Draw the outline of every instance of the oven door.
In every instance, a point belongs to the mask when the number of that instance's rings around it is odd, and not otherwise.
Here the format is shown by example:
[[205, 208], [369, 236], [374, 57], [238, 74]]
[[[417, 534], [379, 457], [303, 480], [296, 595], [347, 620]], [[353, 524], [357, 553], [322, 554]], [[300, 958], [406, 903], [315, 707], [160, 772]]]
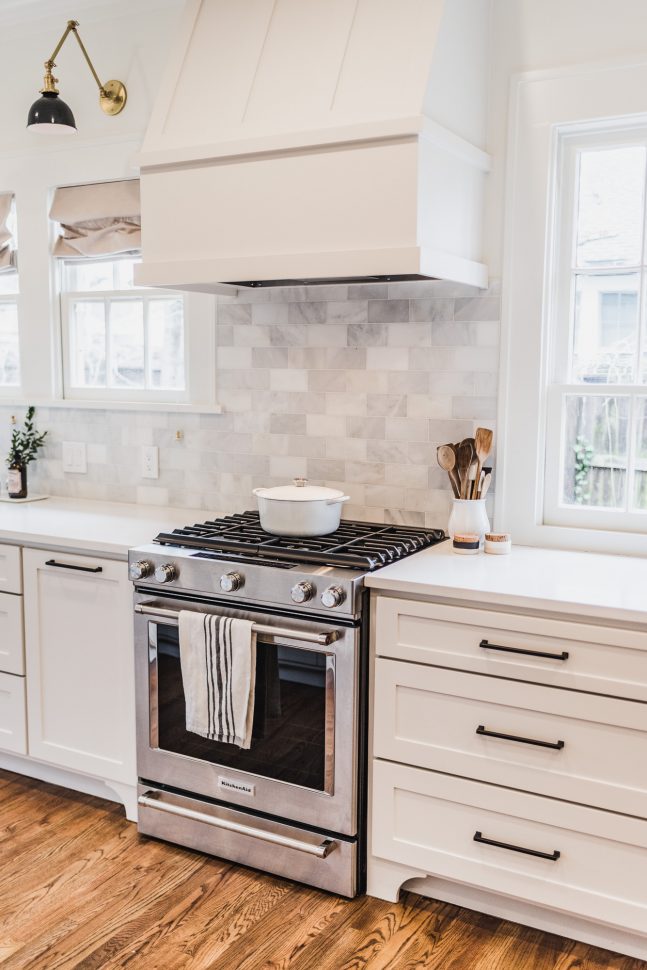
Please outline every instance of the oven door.
[[[358, 762], [358, 706], [360, 637], [358, 628], [294, 617], [289, 618], [168, 598], [154, 598], [137, 592], [135, 610], [138, 775], [147, 782], [165, 784], [175, 788], [344, 835], [357, 834]], [[254, 726], [250, 750], [206, 739], [185, 729], [185, 704], [179, 654], [178, 610], [184, 609], [252, 619], [257, 627], [257, 653]]]

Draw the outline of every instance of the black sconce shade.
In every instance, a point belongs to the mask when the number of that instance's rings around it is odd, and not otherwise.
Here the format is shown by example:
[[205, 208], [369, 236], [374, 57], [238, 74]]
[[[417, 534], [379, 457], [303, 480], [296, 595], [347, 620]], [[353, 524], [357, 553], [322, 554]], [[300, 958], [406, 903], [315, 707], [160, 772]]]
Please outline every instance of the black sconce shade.
[[58, 93], [46, 91], [32, 105], [29, 111], [27, 127], [41, 132], [48, 131], [55, 133], [75, 133], [77, 129], [72, 111], [68, 105], [60, 99]]

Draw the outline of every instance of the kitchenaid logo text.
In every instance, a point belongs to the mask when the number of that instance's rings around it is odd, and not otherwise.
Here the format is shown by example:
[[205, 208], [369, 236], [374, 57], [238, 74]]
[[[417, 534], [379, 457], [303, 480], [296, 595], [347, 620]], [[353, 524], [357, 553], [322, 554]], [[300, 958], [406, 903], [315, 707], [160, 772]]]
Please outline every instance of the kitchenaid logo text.
[[255, 786], [247, 783], [230, 780], [226, 778], [220, 777], [218, 779], [218, 784], [219, 788], [231, 790], [247, 795], [254, 796], [255, 794]]

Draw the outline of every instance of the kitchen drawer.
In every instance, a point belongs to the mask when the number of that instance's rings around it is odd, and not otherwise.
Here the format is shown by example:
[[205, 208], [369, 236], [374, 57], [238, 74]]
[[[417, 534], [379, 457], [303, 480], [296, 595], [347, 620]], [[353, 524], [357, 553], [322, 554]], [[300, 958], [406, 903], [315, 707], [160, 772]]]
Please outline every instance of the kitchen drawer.
[[23, 675], [25, 671], [23, 631], [23, 597], [10, 594], [0, 593], [0, 672]]
[[21, 553], [21, 548], [18, 546], [0, 544], [0, 592], [13, 593], [18, 594], [22, 592]]
[[0, 673], [0, 750], [23, 754], [27, 754], [26, 725], [25, 678], [10, 674]]
[[647, 701], [647, 631], [621, 629], [568, 621], [443, 605], [378, 596], [376, 607], [376, 634], [375, 647], [377, 655], [563, 687]]
[[[378, 760], [373, 762], [373, 798], [372, 855], [408, 866], [433, 876], [449, 879], [647, 935], [647, 822], [607, 812]], [[503, 848], [474, 840], [478, 832], [481, 838], [505, 844]]]
[[[375, 703], [374, 756], [647, 818], [647, 706], [640, 702], [604, 697], [378, 658], [375, 673]], [[479, 729], [517, 739], [486, 736]]]

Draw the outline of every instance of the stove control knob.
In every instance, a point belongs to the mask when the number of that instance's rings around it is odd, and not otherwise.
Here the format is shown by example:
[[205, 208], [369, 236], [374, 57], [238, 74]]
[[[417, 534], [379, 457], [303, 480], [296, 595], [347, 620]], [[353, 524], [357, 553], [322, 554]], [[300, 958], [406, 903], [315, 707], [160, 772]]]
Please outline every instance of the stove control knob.
[[222, 591], [227, 592], [227, 593], [236, 591], [242, 587], [244, 582], [244, 578], [239, 572], [229, 572], [221, 576], [219, 584]]
[[294, 603], [301, 604], [307, 602], [315, 595], [315, 589], [313, 584], [307, 581], [301, 581], [291, 588], [291, 598]]
[[171, 582], [177, 577], [177, 568], [172, 564], [160, 564], [155, 569], [155, 578], [157, 582], [163, 584]]
[[342, 587], [336, 586], [329, 586], [321, 595], [321, 601], [324, 606], [328, 608], [333, 608], [338, 606], [345, 600], [345, 593]]
[[130, 564], [129, 569], [129, 576], [132, 581], [140, 580], [148, 577], [152, 575], [154, 571], [154, 567], [152, 563], [146, 560], [135, 562]]

